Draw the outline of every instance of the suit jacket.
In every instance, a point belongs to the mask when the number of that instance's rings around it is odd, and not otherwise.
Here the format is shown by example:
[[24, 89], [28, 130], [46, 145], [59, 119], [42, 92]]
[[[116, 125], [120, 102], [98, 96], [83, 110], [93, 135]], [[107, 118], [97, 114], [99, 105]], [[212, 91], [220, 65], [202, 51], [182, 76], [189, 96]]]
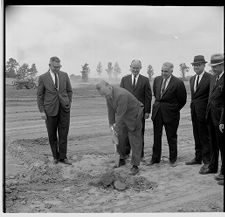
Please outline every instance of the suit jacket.
[[212, 76], [212, 75], [206, 72], [203, 75], [201, 80], [195, 92], [194, 91], [194, 86], [195, 80], [197, 75], [192, 76], [190, 79], [191, 100], [190, 109], [191, 107], [191, 114], [195, 113], [200, 121], [205, 122], [205, 118], [207, 105], [208, 101], [210, 87], [210, 83]]
[[150, 113], [151, 111], [151, 107], [152, 93], [150, 85], [149, 80], [148, 78], [140, 74], [135, 87], [133, 90], [132, 83], [132, 75], [130, 74], [131, 75], [124, 76], [121, 80], [120, 86], [124, 88], [133, 94], [144, 106], [144, 113]]
[[71, 84], [67, 73], [61, 71], [60, 70], [58, 74], [59, 80], [59, 90], [57, 90], [51, 77], [50, 70], [39, 77], [37, 95], [37, 102], [40, 113], [44, 111], [48, 116], [56, 116], [58, 113], [59, 109], [59, 105], [67, 112], [71, 111], [70, 110], [72, 99], [72, 93], [73, 95]]
[[153, 105], [152, 116], [152, 117], [153, 122], [159, 109], [161, 110], [161, 113], [165, 122], [172, 122], [175, 120], [179, 120], [180, 116], [180, 110], [182, 109], [186, 102], [187, 98], [187, 94], [185, 86], [183, 81], [172, 75], [168, 85], [163, 94], [161, 98], [161, 96], [160, 91], [161, 93], [161, 87], [163, 79], [162, 76], [158, 76], [154, 79], [153, 88], [153, 92], [155, 97], [155, 101]]
[[216, 81], [216, 75], [214, 75], [211, 80], [210, 87], [210, 91], [209, 96], [206, 113], [206, 119], [207, 121], [209, 117], [209, 113], [210, 113], [213, 124], [216, 126], [217, 126], [224, 121], [220, 119], [224, 118], [223, 117], [222, 112], [224, 108], [224, 75], [220, 78], [217, 84], [218, 85], [215, 85]]
[[119, 129], [120, 130], [124, 124], [125, 124], [129, 131], [135, 131], [135, 130], [138, 126], [138, 119], [139, 121], [141, 117], [142, 119], [143, 109], [143, 104], [139, 101], [130, 92], [123, 88], [113, 86], [112, 97], [110, 98], [106, 98], [108, 111], [108, 116], [109, 124], [111, 125], [115, 123]]

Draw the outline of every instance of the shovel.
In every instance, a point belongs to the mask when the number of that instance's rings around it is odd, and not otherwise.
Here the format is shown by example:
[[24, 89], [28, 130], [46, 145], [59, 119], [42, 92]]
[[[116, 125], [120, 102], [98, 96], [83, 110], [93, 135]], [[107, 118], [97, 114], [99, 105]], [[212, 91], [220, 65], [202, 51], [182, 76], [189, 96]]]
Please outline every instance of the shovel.
[[115, 150], [114, 156], [115, 166], [115, 167], [119, 167], [119, 164], [120, 156], [118, 152], [117, 147], [119, 143], [117, 134], [114, 128], [112, 128], [112, 142], [114, 146]]

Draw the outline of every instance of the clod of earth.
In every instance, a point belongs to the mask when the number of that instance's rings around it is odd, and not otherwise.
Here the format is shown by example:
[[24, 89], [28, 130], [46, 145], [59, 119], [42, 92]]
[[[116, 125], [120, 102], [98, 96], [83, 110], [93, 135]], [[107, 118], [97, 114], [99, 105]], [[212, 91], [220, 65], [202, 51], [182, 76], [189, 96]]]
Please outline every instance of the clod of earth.
[[121, 182], [122, 181], [118, 181], [118, 180], [114, 182], [114, 185], [115, 189], [120, 190], [118, 191], [122, 191], [126, 189], [126, 184]]

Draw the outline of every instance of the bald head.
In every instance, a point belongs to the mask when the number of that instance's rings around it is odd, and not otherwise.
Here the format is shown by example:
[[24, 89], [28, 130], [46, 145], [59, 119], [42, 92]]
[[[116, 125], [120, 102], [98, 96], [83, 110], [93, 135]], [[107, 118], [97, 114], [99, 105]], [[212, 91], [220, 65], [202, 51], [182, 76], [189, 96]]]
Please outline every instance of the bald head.
[[134, 59], [133, 61], [132, 59], [131, 66], [132, 67], [138, 67], [142, 68], [142, 64], [140, 60], [136, 59]]
[[104, 80], [100, 81], [100, 82], [96, 84], [96, 88], [101, 96], [107, 96], [105, 97], [111, 96], [112, 92], [112, 86], [108, 83], [105, 81]]
[[136, 59], [132, 60], [130, 67], [130, 70], [134, 76], [138, 75], [142, 67], [142, 64], [140, 60]]
[[169, 62], [165, 62], [165, 64], [164, 62], [162, 66], [161, 73], [162, 77], [166, 79], [170, 76], [171, 76], [171, 75], [173, 72], [174, 65], [173, 64]]

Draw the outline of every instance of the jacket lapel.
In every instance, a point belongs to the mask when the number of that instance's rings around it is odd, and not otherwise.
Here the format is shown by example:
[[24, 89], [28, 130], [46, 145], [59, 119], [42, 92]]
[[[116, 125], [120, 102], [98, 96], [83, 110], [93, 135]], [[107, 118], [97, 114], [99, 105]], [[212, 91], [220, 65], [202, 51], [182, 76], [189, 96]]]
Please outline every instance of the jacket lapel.
[[56, 88], [51, 76], [50, 71], [48, 71], [47, 74], [46, 78], [49, 84], [55, 89], [56, 89]]
[[59, 80], [59, 91], [62, 86], [63, 78], [63, 74], [61, 72], [60, 70], [58, 74]]
[[128, 78], [128, 83], [132, 91], [132, 75], [129, 75]]
[[195, 92], [196, 93], [199, 89], [199, 88], [203, 87], [202, 86], [205, 82], [204, 83], [205, 77], [205, 71], [201, 79]]
[[194, 88], [195, 78], [196, 80], [196, 75], [194, 75], [190, 81], [191, 94], [192, 92], [194, 96], [195, 93]]
[[[173, 76], [172, 74], [169, 82], [165, 90], [162, 94], [161, 99], [163, 96], [168, 90], [169, 89], [172, 87], [173, 80]], [[161, 90], [161, 85], [160, 87], [160, 92]], [[162, 78], [162, 80], [163, 80], [163, 79]]]
[[158, 87], [157, 91], [159, 91], [157, 93], [160, 99], [161, 97], [161, 91], [163, 79], [161, 75], [160, 78], [158, 82], [159, 85], [157, 85]]
[[[141, 75], [139, 74], [138, 80], [137, 80], [135, 85], [134, 90], [138, 87], [139, 83], [140, 83]], [[132, 80], [132, 79], [131, 78], [131, 80]]]
[[[219, 82], [218, 81], [216, 85], [215, 82], [216, 84], [216, 80], [217, 76], [214, 76], [211, 82], [211, 92], [213, 92], [216, 88], [218, 85], [221, 79], [219, 81]], [[222, 75], [222, 77], [223, 77], [223, 76]]]

